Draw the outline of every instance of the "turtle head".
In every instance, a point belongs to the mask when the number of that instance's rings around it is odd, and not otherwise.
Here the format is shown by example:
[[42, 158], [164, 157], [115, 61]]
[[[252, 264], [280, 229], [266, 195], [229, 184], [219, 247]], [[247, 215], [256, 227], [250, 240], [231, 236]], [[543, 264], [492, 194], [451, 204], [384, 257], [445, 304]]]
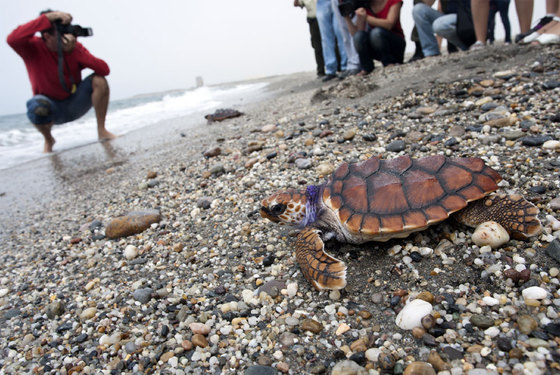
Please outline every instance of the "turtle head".
[[295, 226], [300, 225], [304, 222], [306, 215], [306, 209], [307, 197], [305, 191], [291, 190], [287, 190], [268, 197], [262, 201], [262, 205], [260, 211], [261, 216], [281, 225], [290, 225]]

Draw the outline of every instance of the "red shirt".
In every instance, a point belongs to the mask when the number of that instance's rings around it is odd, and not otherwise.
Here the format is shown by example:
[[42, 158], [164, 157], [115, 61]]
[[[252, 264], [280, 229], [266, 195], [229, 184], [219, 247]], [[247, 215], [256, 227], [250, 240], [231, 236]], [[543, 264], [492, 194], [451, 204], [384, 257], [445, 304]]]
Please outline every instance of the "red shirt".
[[[66, 99], [70, 94], [64, 90], [60, 82], [58, 72], [58, 55], [56, 51], [50, 51], [43, 40], [34, 34], [40, 31], [48, 29], [52, 26], [46, 15], [41, 15], [36, 19], [18, 27], [7, 37], [7, 42], [23, 59], [26, 66], [34, 95], [41, 94], [56, 100]], [[64, 75], [67, 87], [71, 88], [70, 74], [75, 84], [81, 82], [81, 70], [89, 68], [102, 77], [108, 75], [110, 71], [106, 62], [93, 56], [81, 43], [77, 42], [73, 52], [64, 53]]]
[[[372, 12], [371, 8], [366, 8], [366, 13], [372, 16], [383, 19], [387, 19], [390, 8], [394, 5], [402, 2], [402, 0], [387, 0], [386, 4], [382, 10], [376, 14]], [[404, 39], [404, 34], [400, 22], [400, 15], [393, 27], [390, 31], [398, 35]]]

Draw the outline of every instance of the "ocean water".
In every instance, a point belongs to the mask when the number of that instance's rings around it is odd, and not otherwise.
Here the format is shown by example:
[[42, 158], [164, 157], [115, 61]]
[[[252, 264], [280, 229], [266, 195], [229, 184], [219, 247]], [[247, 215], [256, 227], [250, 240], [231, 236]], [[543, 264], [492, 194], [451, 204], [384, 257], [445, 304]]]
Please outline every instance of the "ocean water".
[[[200, 123], [205, 123], [204, 114], [210, 113], [219, 108], [228, 107], [242, 99], [254, 97], [267, 86], [266, 82], [247, 84], [214, 86], [185, 90], [176, 90], [172, 92], [149, 94], [110, 102], [109, 109], [106, 120], [106, 126], [108, 130], [120, 136], [143, 127], [154, 126], [163, 121], [186, 116], [196, 116], [200, 118]], [[0, 169], [11, 168], [26, 162], [47, 156], [42, 152], [44, 141], [42, 136], [29, 121], [25, 113], [0, 116]], [[54, 126], [52, 132], [56, 142], [53, 151], [58, 152], [92, 143], [97, 141], [97, 129], [94, 110], [92, 108], [85, 116], [73, 122]]]

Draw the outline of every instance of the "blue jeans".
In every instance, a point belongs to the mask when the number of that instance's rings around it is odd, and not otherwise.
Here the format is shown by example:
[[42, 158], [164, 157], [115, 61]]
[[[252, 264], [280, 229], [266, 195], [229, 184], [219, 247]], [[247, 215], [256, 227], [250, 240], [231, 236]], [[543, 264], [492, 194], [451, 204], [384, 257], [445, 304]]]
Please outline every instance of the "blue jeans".
[[369, 73], [374, 70], [374, 64], [373, 60], [378, 60], [385, 66], [390, 64], [403, 63], [406, 44], [405, 40], [392, 32], [380, 27], [375, 27], [368, 32], [364, 31], [358, 31], [354, 36], [354, 44], [360, 58], [360, 63], [363, 70]]
[[434, 33], [439, 35], [458, 48], [465, 51], [469, 48], [458, 38], [456, 31], [456, 26], [457, 18], [456, 14], [449, 14], [445, 15], [423, 3], [419, 3], [413, 6], [413, 17], [418, 33], [423, 52], [425, 56], [434, 56], [440, 54], [438, 43]]
[[316, 13], [321, 35], [322, 48], [325, 65], [325, 73], [328, 75], [332, 75], [336, 74], [337, 68], [337, 61], [335, 49], [337, 44], [341, 60], [341, 70], [346, 70], [347, 66], [347, 56], [344, 47], [343, 37], [340, 26], [335, 16], [331, 6], [331, 0], [317, 0], [317, 8]]
[[54, 100], [44, 95], [36, 95], [27, 101], [27, 115], [30, 121], [36, 125], [44, 125], [52, 123], [56, 124], [60, 124], [73, 121], [83, 116], [92, 106], [91, 96], [93, 91], [92, 84], [92, 74], [78, 84], [75, 92], [64, 100]]

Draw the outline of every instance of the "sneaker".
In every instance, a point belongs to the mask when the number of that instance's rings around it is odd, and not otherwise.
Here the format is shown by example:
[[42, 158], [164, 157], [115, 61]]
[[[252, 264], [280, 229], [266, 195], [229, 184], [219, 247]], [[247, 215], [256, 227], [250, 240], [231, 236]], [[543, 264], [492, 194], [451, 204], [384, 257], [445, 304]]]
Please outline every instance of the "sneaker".
[[326, 74], [322, 79], [323, 82], [327, 82], [337, 77], [337, 75], [335, 74]]
[[541, 18], [537, 24], [527, 32], [516, 35], [515, 40], [516, 43], [520, 43], [525, 37], [539, 30], [544, 26], [553, 20], [553, 17], [549, 16], [544, 16], [546, 17]]
[[469, 51], [473, 51], [482, 49], [486, 47], [486, 45], [482, 42], [480, 41], [476, 41], [474, 44], [469, 47]]

